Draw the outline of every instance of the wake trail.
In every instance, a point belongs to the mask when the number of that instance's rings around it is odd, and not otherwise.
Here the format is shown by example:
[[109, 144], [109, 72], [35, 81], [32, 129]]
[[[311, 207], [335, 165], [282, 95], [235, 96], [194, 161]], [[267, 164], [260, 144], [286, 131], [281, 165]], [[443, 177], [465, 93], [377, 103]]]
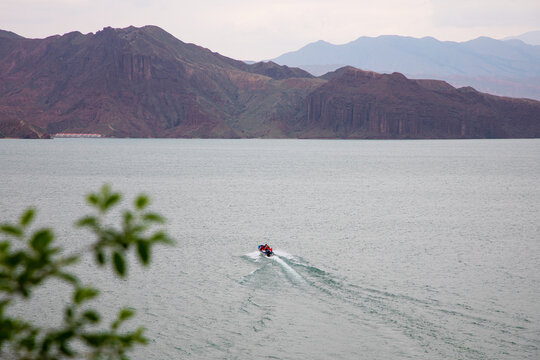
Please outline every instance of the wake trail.
[[289, 265], [282, 259], [277, 255], [274, 255], [273, 259], [276, 262], [281, 266], [286, 276], [291, 280], [295, 282], [305, 284], [306, 282], [304, 278]]
[[244, 254], [244, 257], [254, 261], [259, 261], [260, 259], [260, 251], [254, 251], [246, 254]]

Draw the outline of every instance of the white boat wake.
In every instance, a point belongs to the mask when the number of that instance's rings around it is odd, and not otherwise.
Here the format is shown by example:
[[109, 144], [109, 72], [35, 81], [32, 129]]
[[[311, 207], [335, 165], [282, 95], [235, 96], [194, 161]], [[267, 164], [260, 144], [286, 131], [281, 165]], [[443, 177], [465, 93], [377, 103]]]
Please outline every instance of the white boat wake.
[[[305, 284], [307, 283], [303, 276], [293, 269], [287, 262], [287, 260], [295, 260], [294, 256], [284, 251], [280, 250], [274, 250], [274, 256], [268, 257], [259, 251], [255, 251], [245, 254], [244, 257], [249, 259], [254, 262], [258, 263], [263, 262], [269, 265], [273, 262], [281, 267], [282, 270], [286, 277], [291, 281], [298, 284]], [[253, 271], [248, 275], [250, 277], [264, 268], [268, 267], [266, 265]]]
[[294, 282], [305, 284], [306, 282], [304, 278], [289, 265], [282, 259], [277, 254], [272, 257], [273, 260], [281, 266], [285, 274], [288, 278]]

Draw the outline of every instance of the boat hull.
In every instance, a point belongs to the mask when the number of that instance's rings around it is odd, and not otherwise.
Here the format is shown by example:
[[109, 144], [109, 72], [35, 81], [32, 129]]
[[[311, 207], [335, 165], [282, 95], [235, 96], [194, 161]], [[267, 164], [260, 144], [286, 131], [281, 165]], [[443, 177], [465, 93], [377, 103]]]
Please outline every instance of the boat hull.
[[259, 248], [260, 253], [264, 256], [270, 257], [274, 255], [273, 251], [267, 250], [262, 250], [263, 246], [264, 245], [259, 245], [258, 250]]

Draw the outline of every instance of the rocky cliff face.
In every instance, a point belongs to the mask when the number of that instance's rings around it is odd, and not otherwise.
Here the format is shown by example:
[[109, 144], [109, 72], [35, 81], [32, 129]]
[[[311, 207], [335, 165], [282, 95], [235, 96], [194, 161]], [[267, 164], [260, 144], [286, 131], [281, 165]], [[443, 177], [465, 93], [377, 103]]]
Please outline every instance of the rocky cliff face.
[[442, 81], [406, 79], [402, 74], [379, 74], [346, 67], [317, 79], [304, 71], [271, 63], [247, 64], [218, 54], [192, 44], [186, 44], [157, 27], [148, 26], [143, 28], [105, 29], [95, 34], [83, 34], [76, 32], [44, 39], [26, 39], [9, 32], [0, 31], [0, 130], [0, 137], [46, 136], [46, 133], [69, 132], [99, 133], [105, 136], [128, 137], [219, 137], [416, 138], [540, 137], [540, 102], [496, 97], [479, 93], [471, 89], [456, 89]]
[[[24, 121], [41, 127], [52, 133], [65, 131], [76, 132], [96, 132], [108, 136], [131, 137], [236, 137], [240, 136], [228, 123], [244, 110], [244, 105], [237, 101], [244, 84], [235, 82], [238, 77], [243, 77], [245, 84], [270, 82], [275, 78], [283, 79], [292, 76], [313, 77], [301, 70], [294, 71], [287, 67], [251, 65], [225, 57], [194, 45], [184, 43], [158, 28], [150, 26], [142, 28], [115, 29], [107, 28], [95, 34], [84, 35], [76, 32], [40, 40], [33, 40], [10, 36], [0, 36], [0, 122]], [[261, 77], [260, 73], [271, 73]]]
[[42, 129], [39, 129], [38, 127], [28, 124], [23, 121], [8, 121], [4, 122], [0, 122], [0, 138], [12, 138], [35, 139], [49, 139], [50, 135]]
[[318, 131], [322, 136], [351, 138], [479, 138], [540, 137], [540, 102], [521, 99], [502, 98], [480, 93], [471, 88], [456, 89], [443, 81], [429, 80], [411, 80], [398, 73], [384, 74], [362, 71], [351, 67], [337, 70], [335, 74], [329, 74], [325, 77], [331, 80], [308, 95], [306, 101], [307, 113], [300, 127], [313, 129], [307, 134], [315, 136]]

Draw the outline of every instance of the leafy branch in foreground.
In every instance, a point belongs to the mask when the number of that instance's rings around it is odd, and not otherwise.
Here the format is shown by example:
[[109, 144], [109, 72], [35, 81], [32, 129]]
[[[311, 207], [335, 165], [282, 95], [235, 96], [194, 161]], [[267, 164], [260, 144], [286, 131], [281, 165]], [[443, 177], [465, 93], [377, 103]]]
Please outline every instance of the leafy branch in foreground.
[[[0, 321], [0, 358], [39, 360], [86, 357], [92, 359], [127, 359], [126, 352], [138, 344], [146, 344], [142, 326], [134, 331], [120, 332], [119, 327], [136, 313], [130, 308], [121, 309], [107, 330], [97, 330], [103, 318], [98, 311], [89, 307], [88, 303], [99, 295], [99, 291], [95, 288], [82, 284], [75, 274], [66, 269], [86, 254], [65, 255], [61, 248], [54, 245], [55, 237], [52, 229], [46, 228], [30, 231], [30, 226], [35, 217], [35, 210], [31, 208], [24, 212], [17, 223], [0, 225]], [[109, 211], [121, 201], [121, 194], [113, 191], [105, 184], [100, 192], [88, 194], [87, 201], [95, 210], [95, 214], [85, 216], [76, 223], [78, 227], [88, 228], [97, 238], [89, 248], [97, 265], [102, 266], [111, 263], [116, 274], [124, 278], [127, 273], [126, 253], [134, 248], [142, 265], [150, 264], [152, 246], [157, 243], [172, 244], [170, 237], [162, 230], [154, 227], [164, 224], [165, 220], [161, 215], [147, 210], [149, 203], [148, 196], [138, 195], [133, 203], [133, 210], [123, 210], [120, 226], [113, 226], [107, 223]], [[10, 306], [31, 298], [34, 290], [50, 278], [57, 278], [72, 286], [72, 296], [65, 308], [62, 322], [57, 328], [43, 328], [17, 317], [9, 315]]]

